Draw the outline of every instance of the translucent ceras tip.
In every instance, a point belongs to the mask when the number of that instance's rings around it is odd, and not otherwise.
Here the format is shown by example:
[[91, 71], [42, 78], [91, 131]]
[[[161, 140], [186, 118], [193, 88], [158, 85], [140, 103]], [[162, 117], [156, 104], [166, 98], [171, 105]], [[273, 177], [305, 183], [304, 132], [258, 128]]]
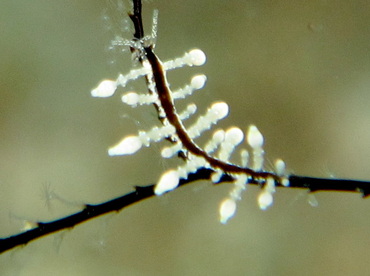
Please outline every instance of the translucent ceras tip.
[[108, 150], [108, 154], [111, 156], [120, 155], [129, 155], [133, 154], [139, 150], [142, 146], [142, 141], [136, 136], [129, 136], [127, 137], [126, 137], [120, 142], [116, 145], [112, 147]]
[[169, 170], [162, 174], [162, 175], [160, 179], [156, 185], [155, 184], [154, 193], [158, 196], [163, 194], [174, 189], [178, 186], [179, 182], [179, 175], [177, 171], [175, 170]]
[[96, 88], [91, 91], [91, 95], [94, 97], [108, 97], [112, 96], [115, 92], [117, 88], [117, 84], [116, 81], [108, 80], [104, 80], [99, 84], [97, 88]]
[[136, 106], [139, 102], [139, 95], [137, 93], [133, 92], [130, 92], [122, 96], [121, 101], [129, 105]]
[[204, 64], [206, 61], [206, 56], [204, 52], [202, 50], [198, 49], [193, 49], [188, 53], [188, 57], [189, 59], [188, 63], [196, 66], [200, 66]]
[[261, 210], [265, 210], [273, 204], [273, 196], [271, 192], [264, 190], [263, 190], [258, 197], [258, 204]]
[[238, 145], [239, 144], [243, 141], [244, 137], [244, 135], [241, 129], [236, 127], [232, 127], [227, 130], [225, 136], [225, 141], [228, 141], [234, 145]]
[[232, 199], [231, 198], [227, 198], [221, 202], [219, 210], [220, 216], [220, 221], [222, 224], [226, 224], [229, 219], [235, 215], [236, 209], [236, 202]]
[[260, 148], [263, 146], [264, 140], [263, 136], [256, 126], [252, 125], [248, 128], [247, 139], [248, 143], [253, 149]]
[[216, 131], [215, 131], [212, 138], [215, 142], [216, 143], [221, 143], [225, 138], [225, 131], [221, 129]]
[[286, 166], [284, 161], [281, 159], [277, 159], [274, 164], [276, 172], [279, 176], [283, 176], [285, 174], [285, 170]]
[[197, 75], [193, 77], [191, 81], [191, 86], [195, 89], [202, 89], [204, 86], [206, 82], [207, 78], [205, 75]]
[[166, 147], [162, 149], [161, 152], [161, 156], [164, 158], [170, 158], [174, 155], [173, 154], [172, 148], [168, 147]]
[[197, 106], [193, 103], [192, 103], [188, 105], [187, 108], [187, 112], [192, 115], [193, 114], [196, 112], [197, 108]]
[[228, 105], [224, 102], [215, 102], [211, 107], [211, 109], [214, 113], [218, 119], [220, 119], [224, 118], [228, 115], [229, 109]]

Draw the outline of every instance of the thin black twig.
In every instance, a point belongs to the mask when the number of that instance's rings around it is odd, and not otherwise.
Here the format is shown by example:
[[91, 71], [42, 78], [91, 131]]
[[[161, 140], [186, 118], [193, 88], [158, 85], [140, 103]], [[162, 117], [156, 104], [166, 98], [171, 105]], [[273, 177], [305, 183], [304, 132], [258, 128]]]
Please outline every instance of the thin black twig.
[[139, 40], [143, 38], [144, 38], [144, 31], [142, 19], [142, 5], [141, 0], [133, 0], [133, 13], [129, 13], [129, 16], [132, 21], [134, 25], [135, 30], [134, 34], [134, 38], [138, 39]]
[[[86, 205], [82, 211], [73, 214], [60, 219], [48, 222], [39, 222], [35, 228], [6, 238], [0, 239], [0, 253], [4, 252], [20, 245], [25, 245], [31, 241], [62, 230], [70, 228], [94, 218], [115, 211], [117, 212], [129, 206], [151, 197], [154, 196], [154, 184], [151, 185], [135, 187], [135, 191], [103, 203], [94, 205]], [[370, 195], [370, 182], [339, 179], [330, 179], [306, 177], [292, 175], [289, 178], [290, 186], [284, 188], [306, 188], [310, 191], [314, 192], [319, 191], [333, 191], [360, 192], [365, 196]], [[214, 170], [202, 168], [195, 173], [189, 175], [187, 179], [180, 179], [179, 186], [183, 186], [199, 180], [209, 180]], [[224, 175], [221, 179], [219, 183], [233, 182], [233, 178], [228, 175]], [[260, 185], [255, 182], [250, 184]]]

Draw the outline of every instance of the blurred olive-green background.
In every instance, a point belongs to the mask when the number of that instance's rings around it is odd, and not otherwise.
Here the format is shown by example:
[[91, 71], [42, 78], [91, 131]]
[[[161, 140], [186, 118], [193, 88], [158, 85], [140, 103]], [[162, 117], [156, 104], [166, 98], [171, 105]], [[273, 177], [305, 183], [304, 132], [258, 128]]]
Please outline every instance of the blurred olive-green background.
[[[187, 83], [194, 74], [203, 72], [208, 76], [207, 86], [183, 102], [196, 102], [201, 113], [214, 101], [223, 100], [230, 104], [231, 114], [219, 126], [226, 127], [234, 125], [246, 129], [250, 123], [256, 124], [265, 137], [268, 162], [280, 157], [285, 160], [291, 173], [310, 176], [370, 179], [370, 1], [323, 0], [303, 1], [227, 0], [203, 0], [171, 1], [157, 0], [144, 3], [146, 29], [150, 30], [152, 9], [159, 8], [159, 24], [156, 52], [164, 60], [177, 57], [195, 46], [207, 52], [208, 62], [204, 67], [180, 69], [170, 73], [168, 77], [173, 89]], [[98, 99], [90, 97], [90, 92], [103, 78], [116, 78], [119, 72], [125, 73], [131, 68], [130, 55], [107, 50], [109, 42], [120, 29], [116, 23], [122, 20], [105, 1], [88, 1], [2, 0], [0, 7], [0, 235], [4, 237], [21, 231], [27, 221], [48, 221], [81, 210], [83, 203], [98, 203], [131, 191], [134, 185], [143, 185], [155, 182], [163, 171], [178, 164], [177, 160], [164, 160], [159, 157], [160, 145], [141, 150], [137, 155], [111, 158], [107, 156], [107, 148], [138, 129], [148, 129], [157, 122], [154, 109], [145, 107], [133, 109], [120, 103], [120, 92], [112, 98]], [[218, 204], [227, 195], [230, 185], [213, 186], [208, 182], [198, 182], [164, 196], [147, 200], [117, 213], [107, 215], [62, 232], [54, 234], [0, 255], [0, 275], [368, 275], [370, 243], [370, 199], [362, 200], [358, 193], [316, 193], [319, 206], [314, 208], [307, 203], [307, 193], [303, 190], [277, 190], [273, 208], [261, 212], [256, 205], [257, 187], [250, 187], [239, 205], [237, 215], [226, 226], [218, 223]], [[127, 88], [145, 92], [145, 87], [139, 79]], [[112, 19], [104, 23], [102, 14], [106, 14]]]

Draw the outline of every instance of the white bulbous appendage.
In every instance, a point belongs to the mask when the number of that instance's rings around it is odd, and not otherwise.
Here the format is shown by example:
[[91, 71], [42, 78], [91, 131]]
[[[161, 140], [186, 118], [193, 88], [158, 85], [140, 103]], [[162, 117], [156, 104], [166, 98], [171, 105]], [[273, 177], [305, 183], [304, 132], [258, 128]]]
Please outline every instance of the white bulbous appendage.
[[236, 127], [232, 127], [227, 130], [225, 134], [225, 138], [221, 146], [218, 154], [218, 158], [224, 162], [228, 162], [237, 145], [241, 143], [244, 137], [243, 133], [240, 129]]
[[224, 140], [225, 135], [225, 131], [223, 130], [218, 130], [213, 134], [212, 139], [207, 142], [204, 148], [205, 152], [206, 152], [209, 154], [214, 152]]
[[108, 154], [111, 156], [120, 155], [130, 155], [138, 151], [142, 146], [142, 141], [136, 136], [130, 136], [126, 137], [120, 142], [116, 145], [112, 147], [108, 150]]
[[266, 180], [265, 186], [264, 186], [262, 191], [258, 197], [258, 204], [261, 210], [265, 210], [273, 204], [273, 193], [275, 193], [275, 181], [272, 177], [268, 177]]
[[143, 67], [138, 69], [133, 69], [125, 75], [120, 74], [117, 79], [117, 84], [123, 87], [127, 87], [126, 86], [129, 81], [132, 81], [138, 78], [146, 75], [151, 72], [151, 68], [149, 62], [147, 61], [143, 61], [142, 66], [143, 64]]
[[235, 215], [236, 211], [236, 204], [235, 200], [228, 198], [221, 202], [219, 210], [220, 217], [220, 221], [222, 224], [226, 224], [229, 219]]
[[205, 75], [198, 75], [194, 76], [191, 80], [191, 86], [195, 89], [202, 89], [204, 86], [206, 82], [207, 78]]
[[189, 63], [196, 66], [200, 66], [204, 64], [205, 64], [206, 60], [206, 56], [204, 52], [202, 50], [198, 49], [192, 49], [188, 54], [189, 59], [190, 57]]
[[94, 97], [108, 97], [112, 96], [115, 92], [117, 88], [117, 83], [116, 81], [108, 80], [103, 80], [96, 88], [91, 91], [91, 95]]
[[244, 137], [243, 131], [239, 128], [235, 127], [232, 127], [227, 130], [225, 134], [225, 141], [226, 141], [234, 145], [238, 145], [239, 144], [243, 141]]
[[211, 106], [211, 110], [214, 112], [215, 116], [219, 119], [225, 118], [228, 114], [229, 113], [229, 109], [228, 105], [224, 102], [216, 102]]
[[275, 168], [277, 175], [282, 176], [286, 173], [285, 172], [286, 167], [285, 162], [281, 159], [277, 159], [274, 163]]
[[192, 103], [187, 106], [186, 110], [185, 110], [179, 114], [179, 118], [182, 120], [186, 120], [187, 119], [192, 115], [196, 113], [197, 107], [196, 105]]
[[273, 196], [271, 192], [264, 190], [263, 190], [258, 197], [258, 203], [259, 207], [261, 210], [265, 210], [273, 204]]
[[185, 66], [199, 66], [203, 65], [206, 61], [206, 56], [204, 52], [202, 50], [198, 49], [194, 49], [187, 52], [184, 55], [184, 56], [177, 58], [176, 59], [167, 61], [163, 63], [163, 66], [166, 71], [171, 70]]
[[225, 131], [221, 129], [214, 132], [214, 133], [212, 137], [212, 139], [215, 143], [220, 144], [223, 140], [224, 142], [225, 136]]
[[138, 94], [135, 92], [131, 92], [124, 94], [121, 98], [122, 102], [132, 106], [132, 107], [136, 107], [138, 105], [146, 105], [154, 103], [157, 99], [157, 95], [153, 94]]
[[197, 110], [197, 106], [193, 103], [192, 103], [188, 105], [186, 111], [189, 115], [191, 115], [195, 114], [195, 113]]
[[166, 147], [162, 149], [161, 152], [161, 156], [164, 158], [169, 158], [173, 157], [173, 153], [174, 154], [172, 150], [172, 148], [168, 147]]
[[255, 125], [251, 125], [248, 130], [247, 137], [248, 144], [249, 144], [253, 149], [260, 148], [263, 146], [264, 140], [263, 136], [256, 126]]
[[175, 170], [169, 170], [162, 174], [162, 175], [160, 179], [156, 185], [155, 184], [154, 192], [157, 196], [161, 195], [174, 189], [178, 186], [179, 182], [179, 175], [177, 171]]
[[204, 131], [209, 130], [212, 126], [212, 125], [217, 123], [218, 120], [222, 119], [227, 116], [228, 112], [228, 106], [226, 103], [222, 102], [219, 102], [215, 103], [208, 109], [206, 114], [202, 116], [198, 117], [197, 121], [190, 127], [188, 129], [188, 135], [193, 139], [199, 137]]
[[137, 93], [133, 92], [130, 92], [122, 96], [122, 98], [121, 98], [123, 103], [125, 103], [129, 105], [136, 106], [139, 102], [139, 95]]

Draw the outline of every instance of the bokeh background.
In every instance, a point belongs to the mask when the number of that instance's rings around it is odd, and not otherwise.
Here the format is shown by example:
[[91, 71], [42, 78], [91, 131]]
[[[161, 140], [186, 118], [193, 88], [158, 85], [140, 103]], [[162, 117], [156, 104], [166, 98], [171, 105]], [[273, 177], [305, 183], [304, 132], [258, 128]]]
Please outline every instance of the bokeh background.
[[[203, 72], [208, 76], [207, 86], [184, 102], [197, 102], [201, 113], [214, 101], [223, 100], [230, 105], [231, 113], [220, 127], [237, 126], [246, 129], [250, 123], [256, 124], [264, 135], [268, 160], [283, 157], [291, 173], [313, 176], [370, 179], [370, 6], [368, 1], [355, 0], [271, 1], [202, 0], [172, 1], [157, 0], [144, 3], [145, 27], [150, 30], [152, 9], [159, 8], [159, 26], [156, 52], [164, 60], [171, 59], [194, 47], [203, 48], [209, 60], [204, 67], [181, 69], [168, 74], [173, 89], [187, 83], [194, 74]], [[178, 160], [164, 160], [159, 157], [160, 144], [144, 150], [133, 156], [111, 158], [107, 156], [107, 148], [138, 129], [147, 129], [157, 122], [154, 109], [144, 107], [133, 109], [120, 103], [120, 93], [109, 99], [98, 99], [90, 97], [90, 92], [103, 78], [116, 78], [119, 72], [127, 72], [131, 67], [130, 55], [117, 49], [108, 51], [109, 41], [121, 31], [129, 39], [131, 34], [118, 26], [126, 20], [115, 7], [104, 1], [81, 1], [6, 0], [0, 2], [0, 233], [2, 237], [21, 232], [28, 222], [52, 220], [80, 210], [84, 203], [99, 203], [129, 192], [133, 186], [154, 183], [163, 171], [178, 164]], [[239, 206], [237, 216], [226, 225], [218, 223], [218, 204], [227, 195], [230, 185], [213, 186], [208, 182], [198, 182], [161, 197], [147, 200], [117, 213], [107, 215], [62, 232], [54, 234], [0, 255], [0, 275], [368, 275], [370, 268], [368, 258], [370, 247], [370, 202], [358, 194], [321, 192], [316, 194], [319, 205], [313, 208], [307, 202], [307, 190], [277, 190], [273, 207], [267, 211], [259, 211], [256, 201], [259, 189], [250, 186]], [[129, 85], [129, 90], [146, 91], [141, 80]]]

